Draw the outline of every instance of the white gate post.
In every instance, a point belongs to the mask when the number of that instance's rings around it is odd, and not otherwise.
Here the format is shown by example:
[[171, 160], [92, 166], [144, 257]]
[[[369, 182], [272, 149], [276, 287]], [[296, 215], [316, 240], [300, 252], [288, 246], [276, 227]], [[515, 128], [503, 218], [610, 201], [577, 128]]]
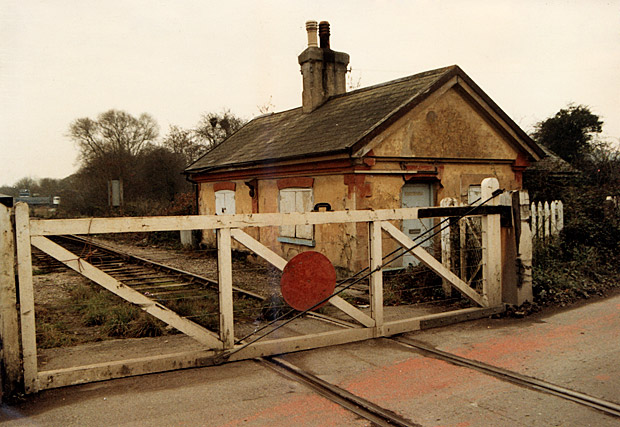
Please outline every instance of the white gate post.
[[4, 375], [1, 379], [2, 392], [9, 395], [17, 392], [21, 379], [21, 365], [19, 341], [19, 331], [15, 274], [15, 252], [13, 228], [10, 216], [12, 210], [0, 203], [0, 338], [2, 343], [1, 350], [1, 361], [4, 367]]
[[[483, 261], [483, 295], [487, 298], [489, 307], [497, 306], [501, 304], [502, 294], [501, 281], [502, 277], [501, 254], [502, 250], [501, 241], [501, 226], [499, 213], [492, 215], [484, 215], [482, 218], [482, 229]], [[491, 197], [493, 192], [499, 188], [499, 181], [495, 178], [485, 178], [481, 184], [481, 200], [487, 200]], [[487, 202], [487, 206], [495, 206], [499, 205], [499, 196], [497, 196]]]
[[220, 339], [224, 345], [224, 349], [228, 349], [234, 346], [233, 292], [232, 277], [231, 235], [230, 228], [219, 228], [217, 231], [218, 268], [219, 310], [219, 329]]
[[558, 210], [557, 213], [557, 233], [561, 232], [564, 226], [564, 221], [563, 202], [559, 199], [556, 206]]
[[370, 223], [370, 230], [369, 234], [370, 240], [370, 270], [374, 272], [370, 275], [370, 300], [371, 316], [375, 323], [375, 336], [383, 336], [383, 270], [373, 271], [382, 265], [382, 228], [380, 222], [374, 221]]
[[32, 267], [30, 231], [29, 207], [25, 202], [16, 203], [15, 210], [16, 238], [18, 275], [20, 308], [23, 364], [24, 388], [26, 393], [32, 393], [38, 391], [38, 376], [35, 319], [34, 296], [32, 274]]
[[518, 194], [519, 196], [520, 236], [518, 236], [517, 258], [518, 266], [518, 283], [517, 306], [527, 301], [533, 302], [532, 277], [532, 261], [533, 257], [532, 240], [532, 233], [528, 220], [530, 216], [529, 207], [530, 207], [528, 190], [521, 190]]

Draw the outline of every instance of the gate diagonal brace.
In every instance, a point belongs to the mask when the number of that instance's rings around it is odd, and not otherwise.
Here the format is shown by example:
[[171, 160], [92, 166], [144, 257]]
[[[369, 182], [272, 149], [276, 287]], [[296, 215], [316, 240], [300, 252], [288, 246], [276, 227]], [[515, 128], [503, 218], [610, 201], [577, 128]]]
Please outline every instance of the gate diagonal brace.
[[178, 315], [173, 311], [159, 304], [105, 273], [61, 246], [42, 236], [32, 236], [31, 241], [32, 245], [60, 261], [72, 269], [125, 300], [139, 307], [143, 310], [212, 349], [223, 349], [223, 344], [214, 333], [199, 325]]
[[483, 307], [488, 307], [488, 302], [485, 297], [481, 296], [466, 283], [444, 266], [425, 250], [415, 244], [412, 240], [393, 225], [386, 221], [382, 221], [381, 226], [393, 239], [406, 248], [423, 263], [474, 302]]
[[[240, 229], [231, 229], [231, 236], [240, 243], [260, 256], [272, 265], [281, 271], [283, 271], [287, 264], [286, 260]], [[374, 327], [375, 323], [374, 319], [364, 313], [359, 309], [337, 295], [333, 295], [328, 302], [346, 314], [366, 327]]]

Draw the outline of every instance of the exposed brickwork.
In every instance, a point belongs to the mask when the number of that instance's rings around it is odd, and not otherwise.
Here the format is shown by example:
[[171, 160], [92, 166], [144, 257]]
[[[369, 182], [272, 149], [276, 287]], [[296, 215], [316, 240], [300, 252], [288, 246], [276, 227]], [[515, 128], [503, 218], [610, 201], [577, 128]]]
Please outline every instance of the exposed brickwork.
[[306, 177], [294, 177], [290, 178], [277, 179], [277, 183], [278, 189], [295, 188], [312, 188], [314, 183], [314, 178]]
[[218, 183], [214, 183], [213, 188], [214, 191], [218, 191], [225, 190], [235, 191], [236, 187], [236, 183], [232, 182], [216, 182]]

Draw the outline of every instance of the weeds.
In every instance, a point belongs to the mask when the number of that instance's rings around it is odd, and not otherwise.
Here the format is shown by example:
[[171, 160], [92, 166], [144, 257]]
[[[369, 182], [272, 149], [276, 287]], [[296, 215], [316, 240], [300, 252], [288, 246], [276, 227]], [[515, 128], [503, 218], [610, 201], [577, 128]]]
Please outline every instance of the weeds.
[[40, 348], [48, 348], [72, 345], [75, 341], [75, 337], [69, 333], [66, 325], [63, 321], [56, 319], [55, 310], [44, 307], [37, 307], [36, 326], [36, 336], [37, 346]]
[[426, 267], [419, 265], [414, 267], [410, 266], [403, 271], [394, 274], [385, 281], [384, 290], [384, 305], [393, 305], [408, 304], [444, 300], [446, 297], [443, 291], [441, 278]]
[[586, 298], [595, 295], [604, 295], [605, 291], [618, 284], [619, 274], [617, 267], [619, 260], [617, 255], [611, 254], [596, 247], [583, 244], [567, 246], [565, 241], [561, 240], [545, 244], [537, 243], [534, 248], [533, 281], [533, 292], [535, 302], [540, 305], [558, 305], [563, 306], [577, 299]]

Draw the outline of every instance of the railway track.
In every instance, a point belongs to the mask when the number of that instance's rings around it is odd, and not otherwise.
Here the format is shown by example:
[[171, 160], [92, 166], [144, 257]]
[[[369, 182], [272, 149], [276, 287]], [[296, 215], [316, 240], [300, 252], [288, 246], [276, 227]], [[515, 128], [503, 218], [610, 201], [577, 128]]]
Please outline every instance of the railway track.
[[[424, 343], [401, 337], [396, 337], [389, 339], [400, 345], [413, 350], [427, 357], [433, 357], [463, 367], [477, 371], [516, 385], [559, 397], [579, 404], [613, 417], [620, 417], [620, 405], [544, 381], [477, 361], [465, 358], [436, 349]], [[273, 370], [284, 377], [301, 383], [320, 395], [379, 426], [418, 426], [420, 425], [374, 403], [355, 395], [344, 389], [321, 379], [310, 373], [279, 357], [257, 358], [257, 362]]]
[[[75, 236], [57, 236], [52, 239], [78, 256], [116, 279], [142, 293], [151, 297], [163, 297], [174, 294], [176, 295], [199, 296], [203, 295], [206, 289], [217, 291], [217, 281], [189, 272], [175, 268], [143, 258], [125, 253], [112, 248], [99, 242]], [[39, 251], [33, 251], [33, 260], [48, 271], [67, 267]], [[238, 287], [233, 287], [234, 292], [250, 298], [262, 301], [266, 299], [264, 296]]]
[[373, 425], [382, 426], [418, 427], [420, 425], [406, 419], [391, 411], [353, 394], [342, 388], [325, 381], [310, 373], [278, 357], [258, 358], [257, 362], [271, 369], [283, 376], [287, 378], [298, 382], [310, 388], [318, 394], [354, 413], [359, 416], [371, 421]]
[[[118, 280], [150, 296], [164, 298], [170, 295], [200, 296], [206, 291], [212, 292], [217, 289], [217, 282], [201, 276], [118, 251], [105, 245], [86, 239], [73, 236], [61, 236], [54, 238], [57, 242]], [[507, 382], [568, 400], [615, 417], [620, 417], [620, 405], [544, 381], [436, 349], [424, 343], [402, 337], [387, 338], [420, 354], [490, 375]], [[284, 377], [301, 383], [320, 395], [379, 426], [415, 426], [419, 425], [322, 379], [278, 357], [256, 358], [261, 365], [273, 370]], [[33, 252], [33, 258], [37, 264], [53, 271], [65, 267], [60, 263], [47, 261], [44, 256]], [[353, 327], [350, 323], [315, 313], [308, 313], [310, 317], [347, 327]], [[235, 287], [234, 291], [248, 297], [263, 301], [265, 297], [249, 291]]]
[[401, 337], [397, 337], [391, 339], [399, 344], [417, 351], [425, 355], [445, 361], [449, 363], [475, 370], [507, 382], [572, 401], [615, 417], [620, 417], [620, 405], [612, 402], [601, 399], [573, 390], [531, 377], [481, 362], [463, 357], [436, 349], [424, 343]]

